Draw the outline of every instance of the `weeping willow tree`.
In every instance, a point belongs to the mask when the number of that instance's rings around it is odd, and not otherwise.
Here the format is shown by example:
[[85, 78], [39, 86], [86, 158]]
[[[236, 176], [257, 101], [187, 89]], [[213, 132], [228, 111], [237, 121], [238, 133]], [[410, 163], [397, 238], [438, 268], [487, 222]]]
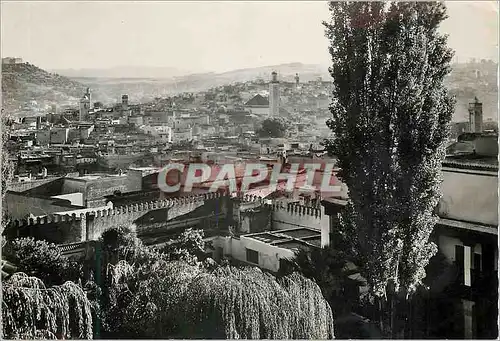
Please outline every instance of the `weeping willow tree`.
[[[349, 189], [349, 202], [341, 220], [373, 294], [377, 298], [380, 312], [390, 316], [395, 308], [389, 303], [399, 299], [407, 302], [425, 277], [425, 267], [438, 248], [429, 239], [437, 219], [434, 211], [440, 197], [441, 168], [454, 102], [444, 85], [444, 78], [451, 71], [450, 64], [453, 53], [447, 46], [447, 38], [439, 32], [439, 26], [446, 18], [446, 8], [441, 2], [372, 2], [349, 1], [330, 3], [331, 22], [325, 24], [332, 62], [330, 72], [333, 79], [333, 101], [330, 107], [332, 118], [328, 123], [335, 136], [326, 147], [337, 156], [341, 170], [338, 175]], [[394, 313], [387, 323], [381, 320], [381, 326], [393, 331]]]
[[90, 303], [81, 287], [72, 282], [67, 282], [59, 286], [46, 287], [41, 280], [35, 277], [30, 277], [23, 273], [15, 273], [6, 281], [2, 282], [2, 337], [6, 339], [39, 339], [56, 338], [91, 339], [93, 335], [92, 330], [92, 319]]
[[333, 319], [331, 309], [315, 283], [298, 274], [293, 274], [279, 279], [256, 268], [239, 268], [227, 266], [209, 268], [203, 265], [191, 265], [183, 261], [159, 261], [152, 266], [135, 269], [124, 260], [109, 269], [114, 289], [115, 304], [120, 304], [116, 299], [124, 297], [123, 293], [132, 292], [123, 320], [122, 327], [126, 329], [126, 335], [130, 337], [163, 338], [221, 338], [278, 339], [333, 338]]

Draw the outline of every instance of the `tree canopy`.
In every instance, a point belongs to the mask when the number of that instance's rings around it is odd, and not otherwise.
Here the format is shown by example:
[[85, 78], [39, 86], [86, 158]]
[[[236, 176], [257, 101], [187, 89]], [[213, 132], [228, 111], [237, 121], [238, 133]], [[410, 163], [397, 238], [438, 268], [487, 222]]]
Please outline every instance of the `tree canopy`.
[[39, 278], [47, 285], [57, 285], [62, 284], [67, 281], [72, 281], [76, 282], [83, 277], [82, 265], [76, 261], [63, 256], [60, 250], [55, 244], [47, 242], [43, 240], [37, 240], [29, 238], [18, 238], [6, 243], [2, 250], [2, 258], [8, 260], [16, 265], [18, 272], [22, 272]]
[[131, 290], [134, 294], [128, 300], [127, 308], [121, 316], [122, 326], [128, 337], [167, 338], [267, 338], [272, 339], [333, 338], [333, 321], [331, 309], [315, 283], [296, 273], [279, 279], [256, 268], [240, 268], [229, 266], [218, 266], [213, 269], [201, 264], [193, 265], [180, 261], [157, 261], [152, 266], [135, 268], [126, 262], [122, 261], [111, 267], [113, 288], [117, 306], [124, 292]]
[[262, 121], [260, 129], [257, 132], [260, 137], [267, 138], [271, 137], [274, 138], [279, 138], [284, 137], [288, 128], [288, 125], [285, 119], [277, 117], [279, 118], [269, 118]]
[[29, 276], [23, 273], [16, 273], [2, 283], [2, 337], [8, 339], [24, 339], [71, 338], [88, 339], [92, 338], [92, 319], [90, 302], [82, 288], [76, 284], [69, 281], [59, 286], [48, 287], [38, 278]]
[[[104, 232], [102, 246], [105, 271], [103, 310], [103, 328], [107, 333], [105, 337], [132, 338], [333, 338], [333, 320], [330, 306], [323, 296], [319, 287], [312, 281], [295, 273], [283, 278], [277, 278], [258, 269], [218, 265], [210, 258], [202, 262], [198, 256], [205, 247], [200, 231], [187, 230], [165, 246], [156, 250], [143, 246], [128, 229]], [[111, 257], [104, 254], [110, 251], [116, 255]], [[313, 314], [316, 318], [310, 319], [308, 314]]]
[[449, 124], [454, 108], [454, 100], [444, 85], [444, 78], [450, 71], [450, 62], [454, 53], [447, 47], [447, 38], [439, 32], [439, 26], [446, 17], [446, 6], [439, 2], [330, 2], [331, 22], [325, 23], [331, 58], [330, 73], [333, 79], [333, 101], [330, 107], [332, 117], [328, 124], [335, 136], [326, 146], [338, 159], [339, 177], [349, 188], [349, 203], [341, 219], [341, 226], [357, 254], [358, 261], [374, 295], [384, 301], [388, 295], [397, 294], [404, 299], [409, 297], [422, 282], [429, 259], [436, 253], [437, 247], [429, 239], [437, 219], [434, 211], [440, 197], [441, 163], [445, 155], [445, 144], [449, 131]]

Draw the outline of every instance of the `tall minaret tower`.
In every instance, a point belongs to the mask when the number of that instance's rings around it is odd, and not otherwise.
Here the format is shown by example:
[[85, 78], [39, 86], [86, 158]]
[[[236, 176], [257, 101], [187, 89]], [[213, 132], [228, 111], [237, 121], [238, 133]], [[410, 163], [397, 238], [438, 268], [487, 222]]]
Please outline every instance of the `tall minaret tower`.
[[129, 107], [129, 98], [127, 94], [123, 94], [125, 95], [122, 95], [122, 111], [128, 111]]
[[469, 103], [469, 122], [470, 132], [481, 133], [483, 130], [483, 121], [482, 104], [476, 96], [475, 99], [473, 103]]
[[90, 98], [89, 89], [87, 89], [87, 91], [80, 100], [79, 115], [79, 121], [84, 121], [88, 119], [89, 109], [90, 111]]
[[277, 76], [277, 72], [273, 71], [271, 75], [271, 81], [269, 85], [269, 116], [279, 116], [280, 92], [279, 86], [279, 82]]
[[87, 86], [85, 95], [88, 99], [89, 103], [89, 108], [92, 108], [92, 106], [91, 91], [89, 87], [88, 88]]

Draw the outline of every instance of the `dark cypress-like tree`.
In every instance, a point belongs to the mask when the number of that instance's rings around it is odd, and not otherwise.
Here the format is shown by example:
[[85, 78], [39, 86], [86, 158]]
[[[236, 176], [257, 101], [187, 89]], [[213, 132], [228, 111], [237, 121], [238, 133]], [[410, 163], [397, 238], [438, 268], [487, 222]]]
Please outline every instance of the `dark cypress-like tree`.
[[[328, 123], [335, 137], [327, 143], [328, 149], [338, 157], [341, 171], [338, 175], [349, 188], [349, 203], [341, 221], [373, 294], [378, 302], [381, 316], [390, 316], [394, 310], [390, 303], [396, 296], [406, 303], [425, 276], [425, 267], [438, 248], [429, 239], [437, 219], [434, 210], [440, 197], [441, 168], [454, 102], [442, 82], [450, 70], [450, 62], [454, 53], [447, 47], [447, 38], [438, 31], [439, 26], [446, 17], [446, 7], [440, 2], [348, 2], [330, 2], [331, 22], [325, 23], [332, 63], [330, 69], [334, 87], [330, 110], [333, 116]], [[383, 326], [393, 326], [394, 317], [380, 320]]]

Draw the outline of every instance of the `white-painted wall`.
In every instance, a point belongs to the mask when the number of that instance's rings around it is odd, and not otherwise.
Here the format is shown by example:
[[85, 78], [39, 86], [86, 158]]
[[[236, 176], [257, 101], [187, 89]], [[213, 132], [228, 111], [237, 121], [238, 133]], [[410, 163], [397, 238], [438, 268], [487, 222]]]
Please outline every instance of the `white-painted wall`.
[[246, 257], [246, 250], [247, 248], [255, 251], [259, 253], [259, 264], [252, 264], [261, 268], [276, 272], [279, 270], [280, 263], [280, 259], [285, 258], [293, 258], [295, 253], [291, 250], [277, 247], [254, 239], [250, 237], [242, 236], [239, 239], [231, 237], [219, 237], [213, 240], [213, 247], [222, 247], [224, 251], [224, 255], [230, 256], [237, 260], [244, 262], [247, 262]]
[[71, 203], [71, 205], [84, 206], [83, 195], [83, 193], [72, 193], [68, 194], [65, 194], [53, 196], [50, 198], [56, 198], [60, 199], [69, 200]]
[[489, 172], [492, 176], [484, 172], [453, 169], [443, 169], [443, 177], [442, 190], [443, 196], [440, 203], [439, 211], [439, 215], [444, 218], [494, 225], [498, 225], [498, 178], [495, 173]]

